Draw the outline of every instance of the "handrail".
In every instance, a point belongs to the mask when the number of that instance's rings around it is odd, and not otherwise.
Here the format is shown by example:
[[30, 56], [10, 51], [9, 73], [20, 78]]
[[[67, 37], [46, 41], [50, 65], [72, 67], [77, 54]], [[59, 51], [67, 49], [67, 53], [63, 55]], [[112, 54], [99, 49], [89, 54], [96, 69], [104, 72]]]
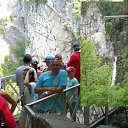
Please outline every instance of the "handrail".
[[1, 78], [1, 82], [5, 81], [6, 79], [6, 81], [12, 79], [13, 78], [14, 79], [16, 75], [8, 75], [10, 76], [2, 77]]
[[[52, 97], [57, 95], [60, 94], [60, 93], [55, 93], [57, 94], [52, 94], [48, 96], [41, 99], [39, 99], [28, 104], [25, 105], [30, 106], [32, 105], [40, 102], [43, 101], [48, 100], [46, 99], [52, 98]], [[81, 85], [79, 84], [78, 84], [74, 86], [69, 88], [70, 89], [64, 89], [61, 93], [64, 93], [71, 90], [79, 87]]]

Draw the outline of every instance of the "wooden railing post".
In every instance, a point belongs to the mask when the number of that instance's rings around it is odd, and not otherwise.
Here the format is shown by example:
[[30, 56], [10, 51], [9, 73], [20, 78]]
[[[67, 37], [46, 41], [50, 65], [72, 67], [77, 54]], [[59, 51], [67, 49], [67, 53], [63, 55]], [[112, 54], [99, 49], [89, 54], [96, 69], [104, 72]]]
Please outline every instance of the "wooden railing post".
[[61, 114], [65, 116], [66, 116], [66, 93], [65, 91], [62, 95], [62, 105]]
[[90, 124], [89, 119], [89, 107], [84, 107], [84, 125], [85, 125], [89, 128]]

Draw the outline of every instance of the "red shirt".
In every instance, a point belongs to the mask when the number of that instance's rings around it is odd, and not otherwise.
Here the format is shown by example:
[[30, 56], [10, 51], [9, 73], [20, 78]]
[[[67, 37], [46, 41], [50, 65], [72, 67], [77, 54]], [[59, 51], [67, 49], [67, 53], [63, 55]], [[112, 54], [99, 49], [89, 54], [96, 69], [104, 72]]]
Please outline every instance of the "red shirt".
[[71, 55], [70, 59], [67, 64], [67, 67], [70, 67], [71, 66], [75, 68], [76, 72], [75, 71], [75, 76], [74, 76], [79, 82], [80, 84], [80, 52], [78, 51], [73, 51], [75, 52]]
[[[5, 99], [0, 96], [0, 124], [1, 124], [2, 118], [5, 124], [6, 128], [14, 128], [16, 125], [16, 123], [9, 108], [7, 103]], [[1, 128], [1, 126], [0, 127]]]

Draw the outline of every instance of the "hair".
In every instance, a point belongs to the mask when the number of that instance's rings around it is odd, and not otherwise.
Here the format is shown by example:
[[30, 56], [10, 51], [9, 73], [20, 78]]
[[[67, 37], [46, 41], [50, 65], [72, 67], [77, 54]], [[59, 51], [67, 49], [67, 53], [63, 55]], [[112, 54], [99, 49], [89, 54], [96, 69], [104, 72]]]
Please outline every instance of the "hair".
[[74, 50], [75, 51], [79, 51], [81, 49], [79, 47], [75, 47]]
[[50, 66], [54, 61], [58, 61], [61, 66], [61, 62], [57, 59], [55, 58], [51, 61], [50, 62]]
[[62, 55], [61, 54], [57, 54], [56, 53], [55, 58], [62, 59]]
[[[33, 71], [28, 68], [25, 68], [24, 71], [29, 71], [30, 70], [29, 75], [30, 79], [29, 77], [29, 82], [34, 82], [35, 81], [34, 76], [34, 71]], [[31, 74], [31, 78], [30, 76]]]
[[80, 49], [80, 48], [79, 44], [73, 44], [73, 47], [74, 51], [79, 51]]
[[29, 82], [35, 82], [34, 74], [33, 70], [29, 75], [31, 75]]
[[33, 67], [36, 71], [37, 73], [38, 65], [39, 64], [30, 63], [35, 67]]
[[30, 54], [26, 54], [23, 59], [23, 62], [26, 63], [31, 63], [32, 59], [31, 55]]

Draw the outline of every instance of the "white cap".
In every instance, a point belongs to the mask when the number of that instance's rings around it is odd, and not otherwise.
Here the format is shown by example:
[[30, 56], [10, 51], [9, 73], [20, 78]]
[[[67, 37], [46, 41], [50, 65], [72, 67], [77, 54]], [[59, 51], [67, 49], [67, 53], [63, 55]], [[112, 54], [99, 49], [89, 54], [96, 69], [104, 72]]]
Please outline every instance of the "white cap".
[[30, 63], [34, 64], [38, 64], [38, 58], [36, 57], [32, 57], [32, 62]]

